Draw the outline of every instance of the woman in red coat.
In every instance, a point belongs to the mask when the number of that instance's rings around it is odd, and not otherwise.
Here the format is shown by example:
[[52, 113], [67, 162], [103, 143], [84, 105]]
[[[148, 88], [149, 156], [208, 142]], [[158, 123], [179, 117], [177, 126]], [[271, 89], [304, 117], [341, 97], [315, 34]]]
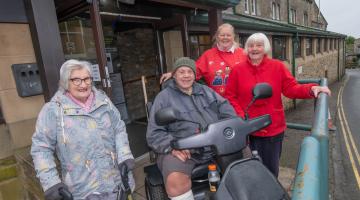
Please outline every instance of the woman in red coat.
[[[242, 48], [241, 49], [235, 41], [235, 34], [234, 27], [227, 23], [226, 23], [219, 26], [215, 35], [215, 41], [214, 47], [204, 52], [196, 62], [196, 80], [204, 79], [207, 85], [219, 94], [224, 96], [227, 80], [231, 70], [232, 70], [235, 65], [247, 59], [247, 57]], [[171, 76], [171, 72], [161, 75], [160, 83], [170, 78]]]
[[328, 87], [322, 87], [315, 84], [299, 84], [281, 61], [269, 58], [267, 54], [270, 52], [271, 48], [268, 38], [262, 33], [255, 33], [248, 38], [245, 45], [245, 51], [248, 56], [247, 60], [235, 66], [228, 79], [225, 96], [233, 106], [239, 116], [244, 116], [244, 110], [250, 102], [252, 98], [252, 90], [256, 83], [265, 82], [272, 86], [273, 96], [267, 99], [257, 100], [248, 111], [249, 117], [251, 118], [270, 113], [272, 121], [271, 125], [255, 133], [250, 136], [250, 146], [252, 150], [257, 150], [262, 159], [265, 166], [277, 177], [279, 170], [279, 164], [285, 127], [286, 129], [285, 116], [281, 96], [283, 95], [289, 98], [307, 99], [308, 98], [316, 98], [319, 92], [323, 92], [330, 95], [330, 91]]

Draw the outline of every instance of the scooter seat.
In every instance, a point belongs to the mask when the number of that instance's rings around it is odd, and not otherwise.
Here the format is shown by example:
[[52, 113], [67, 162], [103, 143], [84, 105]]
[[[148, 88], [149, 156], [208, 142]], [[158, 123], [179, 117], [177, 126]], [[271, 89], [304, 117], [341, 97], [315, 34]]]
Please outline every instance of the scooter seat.
[[227, 169], [222, 179], [218, 190], [215, 195], [215, 200], [240, 200], [244, 199], [249, 200], [288, 200], [290, 199], [287, 193], [276, 178], [259, 160], [255, 159], [243, 159], [245, 160], [236, 161], [231, 164]]

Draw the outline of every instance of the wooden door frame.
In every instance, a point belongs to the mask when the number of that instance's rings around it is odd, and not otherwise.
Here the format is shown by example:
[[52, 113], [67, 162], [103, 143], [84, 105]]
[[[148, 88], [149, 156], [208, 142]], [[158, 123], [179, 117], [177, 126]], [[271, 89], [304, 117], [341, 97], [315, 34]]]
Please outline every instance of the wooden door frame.
[[161, 37], [164, 32], [168, 30], [174, 29], [175, 27], [179, 27], [181, 32], [182, 43], [183, 49], [183, 55], [189, 57], [190, 55], [190, 48], [189, 41], [188, 26], [186, 16], [181, 14], [175, 14], [174, 16], [170, 18], [164, 19], [154, 24], [159, 52], [157, 53], [159, 54], [160, 72], [163, 73], [165, 72], [165, 68], [166, 64], [165, 55], [164, 42], [162, 37]]

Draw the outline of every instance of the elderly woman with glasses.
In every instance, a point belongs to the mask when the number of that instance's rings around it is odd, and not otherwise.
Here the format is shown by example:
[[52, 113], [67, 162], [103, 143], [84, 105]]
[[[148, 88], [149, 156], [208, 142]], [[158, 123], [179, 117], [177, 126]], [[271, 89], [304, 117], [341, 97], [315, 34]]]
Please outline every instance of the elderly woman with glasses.
[[328, 87], [322, 87], [315, 84], [299, 84], [289, 71], [283, 62], [273, 59], [268, 56], [271, 50], [270, 42], [264, 33], [253, 33], [247, 40], [245, 46], [245, 51], [248, 56], [247, 60], [234, 67], [229, 77], [227, 86], [225, 96], [233, 106], [239, 116], [244, 116], [244, 110], [251, 101], [253, 96], [252, 90], [256, 83], [265, 82], [272, 86], [273, 94], [271, 98], [256, 101], [252, 107], [247, 111], [251, 119], [264, 114], [270, 114], [272, 121], [271, 125], [255, 133], [250, 136], [250, 146], [252, 150], [257, 150], [265, 166], [277, 177], [279, 172], [279, 162], [282, 149], [282, 143], [286, 127], [284, 110], [282, 102], [282, 95], [294, 99], [294, 98], [303, 99], [316, 98], [320, 92], [330, 95], [330, 91]]
[[[121, 119], [119, 112], [109, 99], [103, 92], [96, 89], [92, 84], [92, 73], [90, 63], [76, 60], [68, 60], [61, 66], [60, 73], [59, 89], [50, 102], [46, 103], [39, 114], [36, 125], [36, 129], [32, 139], [31, 153], [36, 171], [38, 177], [45, 192], [45, 200], [51, 200], [62, 199], [59, 191], [62, 189], [71, 193], [75, 199], [116, 199], [118, 189], [122, 182], [120, 170], [126, 166], [129, 171], [128, 176], [131, 189], [134, 189], [135, 184], [131, 171], [134, 167], [134, 159], [129, 146], [128, 138], [124, 122]], [[60, 162], [61, 178], [56, 167], [54, 152]]]

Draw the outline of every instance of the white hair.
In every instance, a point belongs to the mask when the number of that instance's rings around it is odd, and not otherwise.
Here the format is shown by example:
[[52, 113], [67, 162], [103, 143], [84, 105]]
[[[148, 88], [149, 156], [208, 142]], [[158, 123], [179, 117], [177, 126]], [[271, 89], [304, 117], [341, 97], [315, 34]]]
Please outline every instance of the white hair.
[[85, 69], [89, 72], [91, 78], [92, 76], [91, 64], [89, 62], [85, 61], [81, 61], [74, 59], [70, 59], [63, 63], [60, 69], [60, 76], [59, 85], [59, 89], [66, 90], [68, 90], [69, 85], [69, 81], [72, 70]]
[[262, 33], [254, 33], [248, 38], [245, 44], [245, 49], [244, 49], [247, 54], [248, 52], [248, 46], [253, 43], [257, 43], [258, 42], [263, 43], [264, 47], [264, 50], [266, 54], [269, 54], [271, 50], [270, 42], [266, 35]]

